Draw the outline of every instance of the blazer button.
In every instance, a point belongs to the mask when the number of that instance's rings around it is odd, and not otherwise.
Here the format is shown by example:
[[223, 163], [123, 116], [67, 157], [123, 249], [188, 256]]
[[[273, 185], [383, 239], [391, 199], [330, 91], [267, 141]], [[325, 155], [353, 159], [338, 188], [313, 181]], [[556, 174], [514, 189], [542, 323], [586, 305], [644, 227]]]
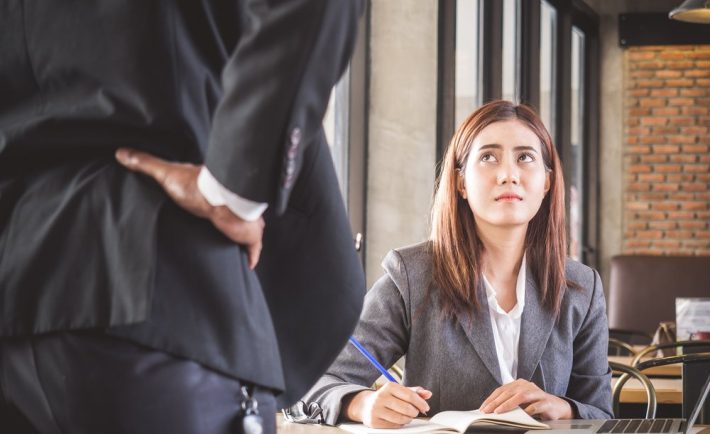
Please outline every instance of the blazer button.
[[300, 143], [302, 135], [301, 129], [297, 127], [295, 127], [291, 132], [290, 139], [292, 148], [293, 147], [297, 147]]

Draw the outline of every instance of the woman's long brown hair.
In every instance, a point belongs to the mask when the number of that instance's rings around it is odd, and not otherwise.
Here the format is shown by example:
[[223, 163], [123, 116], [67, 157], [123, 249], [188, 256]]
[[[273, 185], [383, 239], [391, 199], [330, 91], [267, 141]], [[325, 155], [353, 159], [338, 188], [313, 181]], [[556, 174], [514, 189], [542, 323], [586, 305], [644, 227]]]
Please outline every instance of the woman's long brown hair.
[[541, 152], [546, 169], [550, 171], [550, 188], [537, 213], [529, 223], [525, 238], [526, 261], [540, 290], [543, 305], [557, 317], [565, 286], [578, 286], [565, 279], [566, 237], [564, 195], [564, 185], [560, 161], [550, 136], [538, 115], [528, 106], [514, 104], [508, 101], [493, 101], [484, 105], [470, 115], [456, 131], [445, 154], [432, 209], [432, 220], [431, 233], [433, 260], [434, 280], [441, 292], [441, 305], [446, 315], [450, 317], [457, 313], [477, 312], [480, 305], [478, 291], [482, 270], [482, 243], [477, 233], [475, 220], [468, 203], [457, 191], [458, 170], [464, 170], [474, 138], [487, 126], [495, 122], [510, 120], [520, 121], [538, 136], [541, 143]]

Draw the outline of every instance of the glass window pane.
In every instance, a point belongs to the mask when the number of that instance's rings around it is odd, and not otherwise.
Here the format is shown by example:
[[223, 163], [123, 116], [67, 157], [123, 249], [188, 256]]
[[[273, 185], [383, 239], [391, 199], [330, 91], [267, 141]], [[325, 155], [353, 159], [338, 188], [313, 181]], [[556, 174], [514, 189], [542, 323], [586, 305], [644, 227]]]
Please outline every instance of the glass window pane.
[[571, 77], [571, 175], [568, 182], [570, 202], [570, 256], [578, 261], [582, 259], [584, 212], [583, 214], [584, 194], [583, 186], [584, 172], [584, 80], [585, 34], [578, 28], [574, 26], [572, 30]]
[[541, 23], [540, 48], [540, 114], [543, 121], [550, 132], [554, 140], [555, 132], [555, 85], [556, 79], [555, 75], [556, 55], [557, 13], [556, 9], [544, 0], [541, 0]]
[[332, 153], [334, 144], [335, 128], [335, 86], [331, 91], [329, 101], [323, 121], [323, 126], [326, 138]]
[[519, 28], [520, 0], [504, 0], [503, 5], [503, 26], [502, 43], [503, 47], [502, 58], [502, 99], [518, 102], [519, 97]]
[[348, 68], [341, 79], [332, 90], [330, 95], [329, 102], [323, 121], [323, 126], [326, 138], [330, 148], [339, 185], [345, 204], [348, 203], [348, 166], [349, 144], [348, 135], [349, 79], [350, 70]]
[[479, 67], [480, 68], [479, 33], [480, 25], [480, 0], [457, 0], [456, 7], [455, 93], [455, 124], [457, 128], [467, 116], [481, 104]]

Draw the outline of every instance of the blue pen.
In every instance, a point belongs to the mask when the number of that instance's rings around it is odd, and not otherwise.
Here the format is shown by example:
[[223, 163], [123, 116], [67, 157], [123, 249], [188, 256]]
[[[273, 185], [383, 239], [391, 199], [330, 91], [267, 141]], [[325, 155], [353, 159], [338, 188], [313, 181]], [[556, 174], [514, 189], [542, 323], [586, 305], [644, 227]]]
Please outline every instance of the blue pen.
[[[385, 378], [394, 383], [399, 384], [391, 374], [376, 360], [372, 354], [367, 351], [352, 335], [349, 339], [350, 343], [354, 345], [358, 349], [362, 355], [366, 357], [370, 362]], [[427, 416], [427, 412], [423, 412], [424, 415]]]
[[360, 352], [364, 356], [365, 356], [374, 367], [388, 380], [395, 383], [399, 383], [392, 376], [364, 347], [352, 336], [348, 339]]

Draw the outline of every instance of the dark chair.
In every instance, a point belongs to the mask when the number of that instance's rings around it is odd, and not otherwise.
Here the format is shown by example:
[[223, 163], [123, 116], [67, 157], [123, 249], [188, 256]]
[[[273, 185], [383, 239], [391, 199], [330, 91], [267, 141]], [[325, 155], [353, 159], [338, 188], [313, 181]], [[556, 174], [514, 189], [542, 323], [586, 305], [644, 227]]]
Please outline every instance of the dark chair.
[[[636, 352], [631, 364], [636, 367], [644, 357], [649, 354], [654, 353], [660, 350], [672, 348], [676, 348], [680, 349], [681, 354], [689, 354], [701, 352], [710, 352], [710, 341], [699, 341], [679, 341], [661, 344], [650, 345], [641, 350]], [[670, 364], [672, 363], [664, 363], [664, 365]]]
[[634, 330], [615, 328], [610, 328], [609, 331], [610, 337], [621, 340], [631, 345], [650, 345], [652, 341], [652, 335], [643, 331], [638, 330]]
[[635, 351], [633, 346], [621, 340], [610, 337], [608, 344], [609, 346], [608, 355], [613, 356], [621, 356], [626, 355], [635, 356]]
[[673, 321], [675, 317], [675, 297], [707, 297], [710, 289], [710, 256], [666, 256], [620, 255], [612, 258], [611, 263], [608, 304], [609, 327], [613, 329], [636, 330], [652, 335], [661, 321]]
[[618, 379], [613, 390], [613, 409], [615, 417], [620, 418], [619, 408], [619, 404], [621, 393], [623, 386], [629, 378], [633, 377], [639, 380], [644, 387], [647, 397], [646, 418], [649, 419], [655, 418], [657, 406], [656, 393], [653, 385], [647, 376], [634, 367], [610, 361], [609, 366], [614, 371], [621, 372], [622, 376]]
[[633, 330], [614, 329], [610, 327], [609, 332], [609, 348], [608, 355], [618, 356], [627, 355], [635, 355], [636, 351], [633, 346], [636, 345], [651, 345], [652, 337], [648, 334], [644, 332]]
[[400, 384], [401, 383], [404, 377], [404, 372], [403, 368], [396, 364], [393, 364], [389, 369], [390, 373], [394, 374], [394, 377], [399, 380], [400, 380]]
[[[702, 386], [710, 375], [710, 352], [704, 353], [695, 353], [638, 361], [634, 366], [640, 371], [653, 367], [673, 364], [682, 363], [683, 367], [682, 372], [683, 393], [682, 414], [684, 418], [688, 418], [700, 396]], [[698, 423], [702, 424], [706, 424], [710, 423], [710, 402], [706, 402], [700, 414]], [[709, 341], [700, 341], [701, 344], [707, 345]]]

